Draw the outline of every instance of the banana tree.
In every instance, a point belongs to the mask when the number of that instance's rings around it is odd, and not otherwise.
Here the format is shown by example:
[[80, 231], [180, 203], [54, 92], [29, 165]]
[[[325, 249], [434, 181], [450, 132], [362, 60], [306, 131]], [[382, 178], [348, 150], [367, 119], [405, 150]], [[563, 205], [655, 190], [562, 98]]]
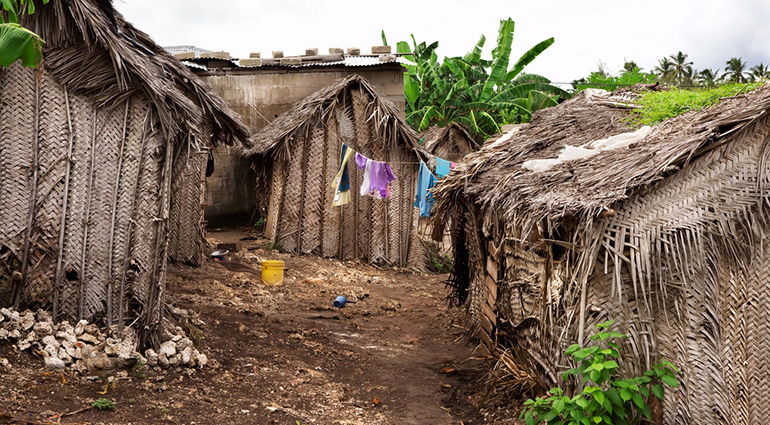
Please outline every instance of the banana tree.
[[[477, 141], [481, 142], [500, 131], [500, 123], [507, 123], [509, 119], [528, 119], [537, 108], [555, 104], [559, 97], [568, 98], [570, 93], [552, 85], [545, 79], [535, 82], [524, 82], [517, 79], [522, 73], [525, 67], [554, 42], [552, 37], [533, 47], [518, 59], [512, 68], [508, 70], [515, 24], [510, 18], [500, 22], [496, 46], [492, 51], [492, 60], [485, 60], [481, 57], [486, 38], [483, 34], [470, 51], [461, 57], [444, 58], [443, 63], [439, 62], [435, 50], [438, 44], [417, 43], [412, 36], [414, 52], [406, 42], [398, 43], [397, 52], [409, 54], [404, 57], [411, 61], [405, 75], [406, 121], [420, 132], [432, 125], [445, 126], [453, 122], [464, 124]], [[551, 100], [546, 101], [536, 94], [530, 95], [531, 90], [538, 91]]]
[[[33, 14], [35, 11], [34, 1], [30, 0], [26, 2], [26, 7], [24, 0], [0, 0], [2, 7], [0, 11], [0, 66], [7, 67], [20, 59], [23, 66], [32, 67], [37, 67], [42, 58], [42, 50], [43, 40], [35, 33], [23, 27], [19, 23], [19, 14], [23, 12], [26, 8], [28, 14]], [[7, 15], [7, 23], [2, 12], [3, 9]], [[43, 0], [44, 5], [50, 0]]]

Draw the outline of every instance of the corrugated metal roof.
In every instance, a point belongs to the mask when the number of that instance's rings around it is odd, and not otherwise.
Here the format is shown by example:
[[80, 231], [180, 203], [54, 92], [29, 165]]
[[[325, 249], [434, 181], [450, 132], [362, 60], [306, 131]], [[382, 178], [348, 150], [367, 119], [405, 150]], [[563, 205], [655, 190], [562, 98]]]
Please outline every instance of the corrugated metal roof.
[[[195, 58], [183, 60], [185, 64], [192, 68], [208, 70], [207, 63], [211, 61], [227, 61], [231, 63], [232, 67], [241, 68], [283, 67], [288, 68], [306, 68], [336, 66], [355, 67], [365, 67], [376, 66], [395, 63], [404, 64], [411, 64], [401, 56], [393, 55], [344, 55], [343, 60], [337, 61], [323, 61], [315, 60], [297, 65], [284, 65], [279, 63], [280, 58], [265, 58], [262, 65], [256, 66], [252, 65], [248, 66], [240, 65], [238, 59]], [[385, 60], [381, 60], [381, 56], [386, 56]], [[304, 59], [300, 56], [295, 58]]]

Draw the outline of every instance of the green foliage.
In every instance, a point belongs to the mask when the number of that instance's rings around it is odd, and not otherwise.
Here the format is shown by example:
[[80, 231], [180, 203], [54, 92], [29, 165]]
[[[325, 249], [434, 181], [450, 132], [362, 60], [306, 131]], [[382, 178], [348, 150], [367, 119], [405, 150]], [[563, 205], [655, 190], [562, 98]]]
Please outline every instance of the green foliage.
[[115, 409], [115, 405], [113, 401], [109, 399], [101, 398], [99, 398], [92, 403], [92, 407], [96, 408], [95, 409], [104, 411], [107, 410], [113, 410]]
[[627, 70], [618, 76], [613, 76], [608, 74], [602, 70], [591, 73], [588, 78], [577, 80], [572, 83], [577, 93], [587, 88], [595, 88], [612, 91], [622, 87], [631, 86], [637, 84], [652, 84], [657, 80], [654, 74], [642, 72], [641, 69], [636, 66], [630, 70]]
[[722, 98], [733, 96], [750, 90], [762, 85], [760, 83], [752, 84], [731, 84], [709, 89], [688, 90], [678, 89], [642, 93], [641, 98], [637, 101], [642, 107], [633, 111], [631, 115], [631, 120], [634, 125], [653, 125], [691, 110], [699, 110], [717, 104]]
[[266, 221], [264, 217], [260, 217], [254, 224], [255, 227], [260, 227], [264, 226]]
[[596, 424], [619, 425], [638, 424], [643, 417], [651, 421], [651, 410], [646, 400], [651, 394], [663, 401], [664, 395], [664, 384], [674, 388], [679, 387], [676, 375], [678, 371], [668, 360], [657, 364], [641, 376], [627, 379], [619, 379], [617, 375], [620, 346], [608, 340], [612, 338], [627, 338], [627, 336], [608, 329], [615, 321], [608, 321], [597, 326], [599, 331], [590, 337], [594, 344], [584, 348], [576, 344], [565, 350], [580, 366], [563, 373], [563, 380], [575, 376], [585, 385], [582, 391], [569, 398], [558, 386], [549, 391], [550, 397], [527, 400], [524, 404], [525, 408], [521, 415], [527, 425], [534, 425], [544, 422], [550, 425], [583, 425]]
[[[30, 0], [0, 0], [1, 9], [0, 10], [0, 66], [7, 67], [18, 60], [21, 60], [23, 66], [30, 67], [37, 67], [42, 58], [42, 46], [44, 42], [38, 35], [19, 25], [19, 15], [23, 13], [33, 14], [35, 11], [34, 1]], [[4, 9], [8, 15], [8, 22], [5, 22], [2, 12]], [[47, 4], [49, 0], [43, 0], [43, 4]]]
[[[397, 52], [406, 54], [405, 58], [410, 61], [404, 78], [407, 122], [418, 131], [423, 131], [432, 125], [445, 126], [455, 122], [464, 125], [479, 143], [500, 131], [500, 123], [517, 122], [528, 119], [536, 109], [556, 105], [559, 97], [568, 98], [570, 93], [551, 85], [549, 80], [541, 77], [535, 82], [518, 79], [525, 67], [554, 42], [552, 37], [531, 48], [517, 60], [513, 67], [509, 69], [515, 23], [510, 18], [500, 21], [496, 47], [491, 51], [492, 60], [480, 59], [486, 38], [483, 34], [470, 51], [461, 57], [444, 58], [442, 63], [434, 50], [438, 47], [438, 41], [429, 45], [424, 42], [418, 44], [412, 35], [412, 46], [405, 42], [397, 43]], [[382, 32], [383, 42], [387, 39]]]

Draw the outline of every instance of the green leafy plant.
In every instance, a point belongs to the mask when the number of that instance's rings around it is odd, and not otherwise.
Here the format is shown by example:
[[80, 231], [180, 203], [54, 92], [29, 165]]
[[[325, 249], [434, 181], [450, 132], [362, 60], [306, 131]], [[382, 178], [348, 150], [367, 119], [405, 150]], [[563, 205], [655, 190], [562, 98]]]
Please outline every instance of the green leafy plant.
[[264, 226], [266, 221], [264, 217], [260, 217], [254, 224], [254, 227], [262, 227]]
[[[434, 50], [438, 47], [438, 41], [428, 45], [424, 42], [418, 44], [412, 35], [412, 47], [404, 41], [397, 43], [397, 51], [408, 61], [404, 78], [407, 122], [418, 131], [423, 131], [434, 124], [443, 127], [455, 122], [464, 125], [477, 142], [481, 143], [500, 130], [500, 124], [508, 123], [505, 118], [512, 118], [519, 122], [530, 117], [533, 111], [539, 108], [557, 105], [559, 97], [570, 98], [569, 93], [553, 85], [545, 77], [524, 78], [523, 69], [555, 42], [553, 38], [546, 39], [528, 50], [509, 68], [515, 22], [510, 18], [500, 21], [496, 46], [491, 52], [492, 60], [481, 59], [486, 37], [482, 35], [471, 50], [461, 57], [444, 58], [442, 63]], [[383, 42], [388, 43], [383, 32]]]
[[526, 425], [535, 425], [545, 421], [548, 425], [585, 425], [594, 424], [621, 425], [638, 424], [643, 417], [651, 421], [651, 410], [646, 400], [651, 394], [662, 401], [664, 397], [664, 384], [674, 388], [679, 387], [676, 375], [678, 371], [670, 362], [663, 360], [641, 376], [620, 380], [617, 372], [620, 346], [608, 339], [613, 338], [628, 338], [623, 334], [608, 329], [615, 322], [611, 320], [596, 326], [599, 331], [590, 338], [596, 344], [583, 348], [576, 344], [570, 347], [564, 352], [574, 358], [579, 367], [568, 370], [563, 375], [564, 381], [575, 375], [584, 386], [582, 391], [571, 397], [566, 396], [560, 387], [551, 388], [549, 397], [527, 400], [524, 404], [525, 408], [520, 417], [524, 418]]
[[109, 399], [101, 398], [99, 398], [92, 403], [92, 407], [96, 408], [95, 409], [104, 411], [107, 410], [113, 410], [115, 409], [115, 405], [113, 401]]
[[643, 93], [637, 103], [642, 107], [634, 110], [630, 117], [632, 125], [653, 125], [691, 110], [699, 110], [716, 104], [723, 98], [732, 96], [749, 91], [763, 84], [755, 83], [753, 84], [730, 84], [708, 89], [691, 90], [677, 89], [662, 91], [656, 91]]
[[[42, 59], [42, 46], [44, 42], [41, 37], [19, 24], [19, 15], [23, 13], [33, 14], [35, 10], [34, 0], [0, 0], [0, 36], [0, 65], [7, 67], [18, 60], [21, 60], [22, 65], [28, 67], [37, 67]], [[3, 10], [7, 11], [8, 23], [3, 17]], [[47, 4], [50, 0], [43, 0], [43, 4]]]

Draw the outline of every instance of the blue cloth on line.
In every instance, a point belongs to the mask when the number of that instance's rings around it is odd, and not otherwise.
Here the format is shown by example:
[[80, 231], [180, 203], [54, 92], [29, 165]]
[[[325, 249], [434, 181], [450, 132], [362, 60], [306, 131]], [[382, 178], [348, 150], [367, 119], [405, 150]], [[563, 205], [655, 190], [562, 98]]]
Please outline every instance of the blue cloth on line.
[[450, 165], [451, 165], [450, 161], [449, 161], [436, 157], [436, 177], [440, 179], [449, 174], [450, 170]]
[[416, 197], [414, 207], [419, 208], [421, 217], [430, 217], [430, 212], [434, 201], [430, 189], [436, 184], [436, 178], [424, 162], [420, 161], [420, 166], [419, 170]]

